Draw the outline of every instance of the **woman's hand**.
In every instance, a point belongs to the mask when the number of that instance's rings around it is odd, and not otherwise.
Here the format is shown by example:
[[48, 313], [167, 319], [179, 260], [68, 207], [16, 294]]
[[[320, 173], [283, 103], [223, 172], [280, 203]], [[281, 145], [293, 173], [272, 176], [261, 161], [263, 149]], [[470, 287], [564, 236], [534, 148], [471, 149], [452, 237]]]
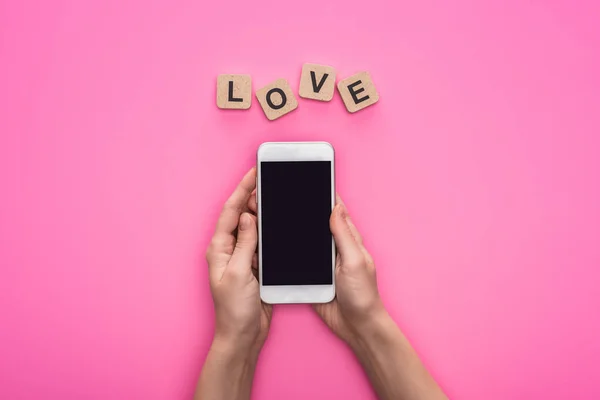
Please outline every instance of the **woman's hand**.
[[234, 346], [241, 351], [247, 351], [257, 355], [266, 339], [272, 314], [272, 306], [261, 302], [259, 291], [259, 286], [256, 275], [257, 222], [255, 214], [256, 208], [255, 189], [256, 169], [252, 168], [244, 177], [224, 206], [206, 254], [209, 267], [209, 279], [214, 302], [216, 321], [214, 343], [220, 345]]
[[333, 332], [339, 337], [352, 346], [359, 340], [361, 335], [372, 326], [377, 319], [384, 318], [388, 315], [381, 301], [377, 287], [375, 267], [372, 258], [363, 245], [362, 238], [352, 221], [344, 204], [338, 195], [336, 205], [330, 217], [330, 228], [334, 237], [338, 252], [335, 270], [336, 298], [331, 303], [314, 305], [314, 309]]
[[335, 271], [336, 275], [336, 298], [332, 303], [314, 305], [317, 312], [334, 333], [348, 343], [363, 366], [379, 398], [383, 400], [400, 399], [415, 399], [442, 400], [447, 398], [422, 364], [409, 342], [386, 311], [378, 293], [374, 262], [364, 246], [360, 235], [349, 216], [344, 204], [339, 197], [330, 219], [330, 225], [338, 252]]
[[254, 373], [259, 353], [267, 337], [272, 313], [272, 306], [262, 303], [259, 294], [259, 286], [256, 276], [256, 262], [257, 234], [255, 186], [256, 171], [253, 167], [244, 177], [224, 206], [216, 226], [215, 232], [206, 253], [209, 269], [209, 280], [214, 303], [216, 321], [214, 338], [203, 367], [199, 380], [195, 398], [199, 400], [245, 400], [250, 398]]

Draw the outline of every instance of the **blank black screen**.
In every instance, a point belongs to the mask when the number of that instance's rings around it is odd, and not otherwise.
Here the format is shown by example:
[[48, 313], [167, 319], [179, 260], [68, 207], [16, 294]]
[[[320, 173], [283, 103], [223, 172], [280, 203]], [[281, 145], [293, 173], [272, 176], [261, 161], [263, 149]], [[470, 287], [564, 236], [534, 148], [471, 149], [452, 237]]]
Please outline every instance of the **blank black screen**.
[[331, 212], [331, 161], [292, 161], [278, 162], [261, 162], [261, 171], [262, 255], [262, 271], [263, 285], [332, 285], [332, 238], [329, 226], [329, 220]]

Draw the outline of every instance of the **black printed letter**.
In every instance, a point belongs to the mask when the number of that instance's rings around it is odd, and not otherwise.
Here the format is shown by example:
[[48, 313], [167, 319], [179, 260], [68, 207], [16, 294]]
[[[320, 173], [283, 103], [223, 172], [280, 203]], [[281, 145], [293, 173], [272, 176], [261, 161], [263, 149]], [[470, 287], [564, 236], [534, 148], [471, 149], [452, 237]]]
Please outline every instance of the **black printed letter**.
[[[287, 99], [286, 95], [285, 94], [282, 89], [278, 88], [274, 88], [270, 90], [269, 90], [266, 95], [266, 101], [269, 106], [270, 107], [275, 110], [281, 109], [282, 108], [286, 105]], [[282, 99], [281, 104], [277, 105], [274, 104], [271, 100], [271, 95], [274, 93], [279, 93]]]
[[316, 82], [316, 75], [314, 71], [310, 71], [311, 79], [312, 81], [313, 91], [318, 94], [329, 74], [325, 73], [318, 84]]
[[359, 88], [358, 90], [354, 90], [354, 87], [362, 83], [362, 82], [363, 81], [359, 80], [349, 85], [348, 84], [348, 89], [355, 103], [356, 104], [360, 104], [359, 103], [369, 99], [369, 96], [367, 95], [359, 99], [356, 95], [366, 90], [363, 88]]
[[233, 81], [229, 81], [228, 92], [228, 101], [233, 102], [243, 102], [243, 99], [241, 98], [237, 98], [233, 97]]

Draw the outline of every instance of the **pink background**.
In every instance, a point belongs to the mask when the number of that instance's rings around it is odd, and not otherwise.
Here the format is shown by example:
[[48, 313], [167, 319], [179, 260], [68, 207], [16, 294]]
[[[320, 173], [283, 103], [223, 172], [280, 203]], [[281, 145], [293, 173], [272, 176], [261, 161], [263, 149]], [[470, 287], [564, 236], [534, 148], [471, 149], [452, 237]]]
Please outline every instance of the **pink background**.
[[[458, 399], [600, 399], [600, 109], [600, 7], [598, 1], [350, 1], [334, 3], [325, 1], [110, 1], [0, 1], [0, 399], [189, 399], [211, 339], [213, 314], [203, 254], [222, 202], [254, 161], [256, 147], [263, 141], [328, 140], [336, 147], [338, 186], [377, 263], [380, 288], [385, 303], [448, 394]], [[269, 338], [259, 363], [253, 392], [256, 399], [367, 399], [375, 397], [351, 352], [325, 328], [307, 306], [277, 306]], [[301, 99], [297, 110], [280, 120], [268, 123], [255, 99], [249, 112], [221, 111], [215, 106], [215, 78], [218, 73], [251, 73], [255, 90], [277, 78], [288, 78], [296, 94], [302, 62], [326, 63], [339, 69], [338, 80], [363, 69], [370, 71], [381, 97], [379, 104], [353, 115], [346, 113], [338, 94], [330, 104]]]

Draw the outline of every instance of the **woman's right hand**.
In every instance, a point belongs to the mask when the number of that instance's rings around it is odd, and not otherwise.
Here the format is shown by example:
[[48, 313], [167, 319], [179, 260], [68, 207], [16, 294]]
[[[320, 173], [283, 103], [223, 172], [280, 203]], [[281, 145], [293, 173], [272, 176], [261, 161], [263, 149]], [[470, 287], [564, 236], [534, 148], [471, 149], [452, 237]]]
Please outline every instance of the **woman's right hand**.
[[335, 275], [336, 297], [332, 302], [324, 304], [315, 304], [314, 309], [333, 332], [339, 337], [352, 346], [379, 320], [389, 318], [381, 301], [377, 286], [375, 266], [372, 258], [364, 246], [361, 236], [352, 221], [344, 204], [337, 195], [336, 204], [330, 218], [330, 228], [335, 240], [338, 253], [336, 258]]
[[335, 270], [336, 298], [330, 303], [313, 305], [316, 311], [334, 333], [349, 345], [363, 366], [379, 398], [383, 400], [400, 399], [413, 399], [442, 400], [448, 399], [422, 364], [413, 348], [384, 308], [377, 287], [375, 268], [372, 258], [365, 248], [361, 237], [349, 216], [344, 204], [339, 197], [330, 219], [330, 226], [338, 251]]

